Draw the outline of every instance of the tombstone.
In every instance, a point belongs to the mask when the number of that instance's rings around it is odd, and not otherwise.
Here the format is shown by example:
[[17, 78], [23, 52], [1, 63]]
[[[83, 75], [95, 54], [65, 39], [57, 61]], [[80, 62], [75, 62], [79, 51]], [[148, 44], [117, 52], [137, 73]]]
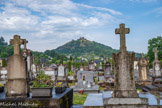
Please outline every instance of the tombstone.
[[116, 35], [117, 34], [120, 34], [120, 50], [118, 54], [114, 54], [112, 55], [114, 63], [114, 67], [115, 81], [114, 85], [113, 98], [104, 98], [103, 101], [105, 107], [107, 108], [111, 106], [111, 108], [120, 108], [121, 106], [124, 108], [144, 108], [142, 107], [146, 108], [148, 104], [147, 99], [141, 98], [139, 98], [139, 96], [136, 90], [134, 76], [134, 58], [135, 54], [133, 53], [128, 53], [126, 48], [125, 35], [126, 34], [128, 34], [130, 30], [129, 28], [125, 28], [125, 24], [120, 24], [120, 28], [115, 30]]
[[106, 62], [104, 68], [104, 74], [105, 76], [110, 75], [112, 75], [111, 66], [112, 65], [108, 62]]
[[58, 67], [57, 80], [57, 82], [62, 82], [63, 84], [63, 86], [68, 87], [68, 77], [67, 68], [62, 64], [61, 63]]
[[151, 85], [150, 77], [149, 66], [149, 61], [144, 58], [144, 54], [142, 52], [142, 58], [139, 60], [138, 65], [139, 75], [139, 79], [138, 84], [141, 85]]
[[160, 78], [162, 76], [161, 73], [160, 61], [158, 59], [158, 51], [156, 47], [153, 51], [154, 53], [155, 58], [153, 62], [152, 61], [153, 69], [153, 73], [152, 78], [153, 76], [153, 80], [154, 82], [155, 78]]
[[26, 61], [25, 61], [23, 56], [20, 53], [20, 45], [23, 44], [23, 40], [18, 35], [14, 35], [14, 39], [11, 39], [10, 42], [11, 45], [14, 45], [14, 55], [9, 57], [8, 59], [7, 76], [8, 77], [6, 87], [6, 97], [10, 98], [19, 97], [27, 97], [27, 74]]
[[90, 84], [94, 85], [94, 73], [91, 71], [81, 71], [81, 70], [77, 72], [78, 86], [82, 88], [89, 88], [92, 86]]
[[34, 57], [32, 57], [32, 60], [31, 71], [33, 79], [36, 78], [37, 72], [36, 65], [34, 63]]
[[90, 62], [88, 65], [89, 71], [94, 71], [95, 69], [95, 65], [94, 61]]

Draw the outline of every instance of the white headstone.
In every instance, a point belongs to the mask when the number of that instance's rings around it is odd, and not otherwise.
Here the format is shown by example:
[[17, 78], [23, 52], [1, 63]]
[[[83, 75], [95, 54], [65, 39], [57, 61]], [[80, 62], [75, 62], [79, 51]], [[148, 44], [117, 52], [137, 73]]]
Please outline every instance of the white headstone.
[[65, 66], [61, 65], [58, 67], [58, 76], [65, 76], [64, 67]]

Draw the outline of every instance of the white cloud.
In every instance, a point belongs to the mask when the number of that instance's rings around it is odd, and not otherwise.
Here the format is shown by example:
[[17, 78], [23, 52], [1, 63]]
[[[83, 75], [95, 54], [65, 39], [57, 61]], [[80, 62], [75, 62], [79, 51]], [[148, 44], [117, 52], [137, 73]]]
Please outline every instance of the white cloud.
[[[99, 29], [100, 27], [109, 26], [114, 23], [119, 21], [118, 16], [119, 18], [122, 14], [123, 13], [110, 9], [106, 8], [96, 7], [80, 4], [73, 3], [72, 1], [68, 0], [11, 0], [7, 1], [4, 1], [4, 6], [0, 8], [0, 21], [0, 31], [5, 37], [6, 35], [8, 40], [9, 37], [7, 36], [11, 35], [10, 39], [13, 34], [17, 34], [22, 35], [24, 39], [26, 37], [33, 46], [29, 45], [31, 49], [37, 50], [36, 49], [43, 51], [44, 49], [45, 51], [45, 45], [46, 47], [46, 44], [49, 49], [55, 48], [60, 45], [70, 40], [75, 39], [76, 39], [82, 36], [87, 37], [89, 40], [91, 36], [88, 32], [94, 31], [95, 29]], [[39, 47], [40, 46], [44, 45], [44, 48], [38, 48], [36, 44], [37, 43]]]
[[147, 3], [159, 1], [157, 0], [129, 0], [132, 2], [140, 2]]
[[160, 16], [161, 14], [162, 16], [162, 7], [160, 7], [155, 9], [151, 12], [153, 12]]

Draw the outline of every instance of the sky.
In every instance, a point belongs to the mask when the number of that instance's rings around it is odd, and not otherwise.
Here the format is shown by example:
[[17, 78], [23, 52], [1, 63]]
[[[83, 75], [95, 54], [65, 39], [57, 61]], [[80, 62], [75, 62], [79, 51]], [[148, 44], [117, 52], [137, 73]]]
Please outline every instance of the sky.
[[150, 39], [155, 38], [158, 36], [162, 36], [162, 0], [0, 0], [0, 36], [3, 36], [7, 42], [16, 34], [21, 36], [21, 38], [28, 40], [27, 48], [36, 51], [43, 51], [56, 48], [72, 40], [76, 40], [80, 38], [80, 37], [84, 37], [89, 40], [98, 42], [111, 47], [115, 49], [119, 49], [120, 45], [120, 36], [115, 34], [115, 28], [119, 28], [119, 23], [125, 23], [125, 27], [130, 28], [130, 33], [126, 35], [126, 43], [128, 51], [134, 51], [140, 53], [147, 53], [148, 41]]

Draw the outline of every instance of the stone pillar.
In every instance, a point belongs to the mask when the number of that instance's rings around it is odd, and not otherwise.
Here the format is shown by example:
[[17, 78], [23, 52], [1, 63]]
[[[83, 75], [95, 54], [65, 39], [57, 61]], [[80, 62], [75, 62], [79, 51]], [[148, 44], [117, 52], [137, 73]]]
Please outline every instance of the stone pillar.
[[20, 45], [23, 44], [23, 40], [19, 38], [21, 37], [17, 35], [14, 35], [14, 39], [11, 39], [10, 42], [11, 45], [14, 45], [14, 55], [9, 57], [8, 59], [7, 76], [8, 78], [6, 83], [6, 87], [7, 91], [6, 92], [6, 97], [9, 98], [27, 97], [27, 79], [26, 81], [27, 75], [26, 62], [24, 58], [20, 53]]
[[156, 47], [153, 51], [155, 56], [155, 58], [153, 62], [152, 61], [153, 69], [153, 79], [158, 78], [160, 78], [162, 76], [161, 73], [161, 65], [159, 60], [158, 59], [158, 51]]
[[144, 54], [142, 52], [142, 58], [139, 60], [138, 65], [139, 75], [139, 79], [138, 84], [141, 85], [150, 85], [151, 83], [150, 79], [149, 66], [149, 61], [144, 58]]

